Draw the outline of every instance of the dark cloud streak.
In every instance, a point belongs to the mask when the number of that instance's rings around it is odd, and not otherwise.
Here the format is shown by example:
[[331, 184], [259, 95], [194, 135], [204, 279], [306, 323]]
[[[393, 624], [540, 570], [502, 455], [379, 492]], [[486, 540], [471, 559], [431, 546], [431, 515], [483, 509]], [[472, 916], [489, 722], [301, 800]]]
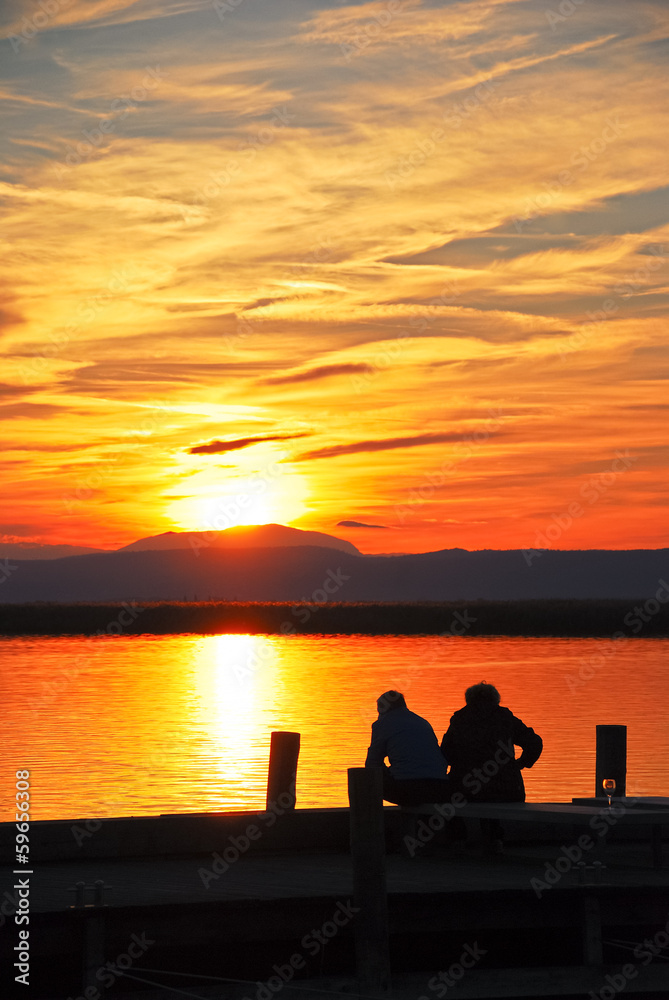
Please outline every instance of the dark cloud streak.
[[220, 454], [244, 448], [259, 443], [277, 441], [291, 440], [297, 438], [301, 438], [309, 435], [305, 433], [264, 436], [256, 436], [230, 440], [231, 441], [214, 441], [188, 449], [188, 454], [198, 455], [201, 454]]
[[337, 521], [337, 526], [341, 526], [359, 528], [378, 529], [389, 530], [389, 526], [373, 524], [369, 524], [352, 520], [343, 520], [338, 522]]
[[263, 384], [286, 384], [304, 382], [329, 377], [370, 371], [370, 365], [363, 363], [344, 363], [322, 366], [302, 372], [284, 375], [271, 376], [261, 380]]
[[465, 434], [448, 432], [450, 433], [431, 433], [386, 439], [368, 440], [327, 447], [304, 453], [296, 457], [293, 461], [303, 461], [366, 452], [373, 452], [442, 443], [457, 443], [467, 439]]

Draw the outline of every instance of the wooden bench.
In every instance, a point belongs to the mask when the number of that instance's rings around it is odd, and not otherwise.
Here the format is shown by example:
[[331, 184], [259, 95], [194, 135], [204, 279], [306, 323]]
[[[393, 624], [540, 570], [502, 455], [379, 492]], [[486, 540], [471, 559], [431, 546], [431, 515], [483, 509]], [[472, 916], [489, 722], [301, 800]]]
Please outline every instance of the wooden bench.
[[[501, 822], [517, 822], [542, 823], [559, 828], [569, 826], [583, 829], [582, 837], [588, 829], [593, 832], [594, 847], [605, 845], [607, 835], [615, 825], [649, 827], [653, 868], [662, 868], [662, 825], [669, 825], [669, 810], [666, 805], [651, 805], [641, 804], [636, 800], [613, 800], [611, 810], [606, 803], [599, 805], [583, 805], [568, 803], [497, 803], [469, 802], [455, 809], [455, 815], [464, 818], [495, 819]], [[439, 828], [444, 828], [446, 807], [449, 815], [453, 810], [449, 803], [441, 804], [426, 803], [421, 805], [399, 807], [408, 818], [440, 816], [444, 821]], [[437, 833], [437, 824], [431, 824], [427, 823]]]

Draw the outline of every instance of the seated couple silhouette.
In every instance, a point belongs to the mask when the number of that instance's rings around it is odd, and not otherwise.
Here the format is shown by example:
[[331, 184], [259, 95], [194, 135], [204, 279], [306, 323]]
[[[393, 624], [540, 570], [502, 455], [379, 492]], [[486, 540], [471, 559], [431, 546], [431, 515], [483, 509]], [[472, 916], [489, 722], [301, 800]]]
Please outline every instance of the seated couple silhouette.
[[[372, 726], [371, 741], [365, 763], [366, 767], [383, 766], [383, 796], [386, 801], [400, 805], [412, 805], [435, 802], [447, 802], [456, 791], [472, 802], [525, 802], [525, 789], [521, 771], [534, 765], [543, 750], [542, 738], [500, 704], [500, 694], [493, 685], [482, 682], [465, 690], [465, 706], [452, 715], [448, 729], [439, 745], [435, 732], [428, 721], [408, 709], [404, 696], [395, 690], [384, 692], [377, 701], [379, 716]], [[523, 752], [516, 759], [514, 746], [519, 746]]]

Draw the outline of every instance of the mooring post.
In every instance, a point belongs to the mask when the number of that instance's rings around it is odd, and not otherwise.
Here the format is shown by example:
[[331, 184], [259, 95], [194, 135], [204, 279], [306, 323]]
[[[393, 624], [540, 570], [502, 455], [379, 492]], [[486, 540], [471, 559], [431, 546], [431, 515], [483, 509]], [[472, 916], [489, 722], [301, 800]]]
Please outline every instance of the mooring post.
[[[82, 942], [82, 995], [94, 997], [100, 982], [98, 974], [105, 964], [105, 927], [107, 906], [104, 901], [104, 891], [112, 887], [105, 885], [104, 880], [97, 880], [92, 887], [82, 881], [78, 882], [68, 890], [76, 893], [73, 908], [79, 917]], [[87, 889], [93, 889], [94, 903], [86, 903]]]
[[601, 966], [603, 962], [602, 929], [600, 903], [596, 896], [586, 894], [582, 900], [582, 917], [583, 949], [584, 965], [589, 966]]
[[[266, 802], [267, 808], [281, 799], [279, 803], [285, 812], [294, 809], [296, 800], [296, 778], [301, 737], [299, 733], [284, 731], [273, 731], [271, 735], [271, 739]], [[291, 804], [285, 804], [289, 799]]]
[[92, 989], [96, 989], [100, 982], [98, 975], [99, 970], [105, 967], [105, 909], [95, 906], [94, 908], [88, 907], [83, 911], [84, 929], [83, 975], [84, 995], [91, 995]]
[[385, 866], [385, 846], [382, 785], [382, 769], [377, 767], [348, 769], [348, 790], [350, 806], [350, 835], [353, 870], [354, 905], [357, 909], [354, 921], [354, 928], [357, 974], [361, 993], [384, 995], [390, 991], [389, 933]]
[[616, 797], [624, 797], [626, 790], [626, 749], [627, 727], [623, 725], [596, 725], [596, 760], [595, 797], [601, 797], [606, 795], [603, 786], [604, 779], [611, 778], [615, 780], [616, 786], [612, 794]]

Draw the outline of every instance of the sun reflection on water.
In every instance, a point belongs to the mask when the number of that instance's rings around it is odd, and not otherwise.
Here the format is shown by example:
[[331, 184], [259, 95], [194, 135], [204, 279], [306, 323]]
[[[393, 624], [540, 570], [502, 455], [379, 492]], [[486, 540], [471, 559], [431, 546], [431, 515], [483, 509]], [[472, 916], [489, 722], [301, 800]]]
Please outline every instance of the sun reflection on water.
[[207, 783], [220, 787], [221, 807], [248, 807], [249, 798], [262, 803], [265, 792], [272, 709], [277, 699], [276, 668], [281, 655], [275, 638], [248, 634], [201, 637], [191, 661], [191, 667], [194, 686], [191, 725], [201, 732], [207, 747], [208, 766]]
[[[573, 691], [568, 683], [584, 659], [598, 656], [603, 640], [479, 638], [446, 640], [429, 636], [280, 636], [242, 634], [109, 637], [91, 642], [84, 637], [0, 639], [0, 658], [13, 666], [3, 674], [4, 739], [0, 751], [0, 766], [9, 774], [18, 767], [30, 768], [34, 819], [143, 815], [264, 809], [271, 731], [290, 730], [302, 733], [297, 785], [297, 807], [346, 805], [346, 768], [363, 765], [378, 694], [392, 686], [401, 686], [411, 709], [428, 718], [440, 738], [468, 685], [484, 678], [498, 686], [505, 704], [544, 738], [544, 754], [525, 779], [530, 802], [593, 794], [595, 724], [611, 723], [628, 725], [628, 787], [636, 794], [665, 794], [669, 749], [664, 709], [669, 692], [666, 668], [667, 640], [628, 640], [589, 681]], [[13, 806], [7, 781], [0, 791], [0, 818], [11, 819]]]

